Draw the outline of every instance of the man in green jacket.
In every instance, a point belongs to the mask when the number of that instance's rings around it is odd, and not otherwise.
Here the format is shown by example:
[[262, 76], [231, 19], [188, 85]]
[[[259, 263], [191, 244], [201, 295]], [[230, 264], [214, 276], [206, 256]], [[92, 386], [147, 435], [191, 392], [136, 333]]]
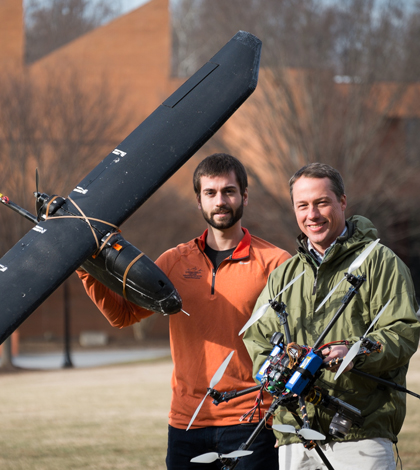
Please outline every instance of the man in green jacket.
[[[266, 286], [255, 305], [255, 311], [277, 295], [285, 285], [304, 271], [303, 275], [276, 300], [285, 303], [292, 340], [300, 345], [313, 346], [336, 312], [351, 284], [344, 280], [327, 302], [317, 312], [316, 310], [332, 288], [341, 281], [351, 264], [367, 246], [378, 238], [377, 230], [368, 219], [357, 215], [345, 220], [346, 198], [342, 178], [336, 170], [326, 164], [314, 163], [301, 168], [290, 180], [290, 192], [298, 224], [302, 233], [298, 238], [298, 253], [271, 273]], [[403, 262], [387, 247], [378, 244], [354, 275], [365, 275], [366, 280], [348, 306], [324, 339], [323, 344], [339, 340], [347, 340], [350, 346], [363, 336], [374, 318], [386, 303], [391, 301], [367, 337], [372, 340], [381, 342], [383, 351], [354, 359], [355, 368], [404, 386], [409, 360], [418, 347], [420, 328], [416, 315], [418, 308], [410, 272]], [[353, 366], [351, 362], [345, 372], [334, 381], [335, 369], [326, 371], [317, 383], [332, 395], [359, 409], [365, 419], [361, 428], [353, 425], [343, 439], [329, 435], [329, 427], [335, 412], [307, 402], [307, 409], [311, 427], [325, 435], [326, 439], [318, 443], [334, 469], [395, 469], [393, 445], [402, 426], [406, 411], [405, 394], [349, 372]], [[269, 341], [275, 331], [284, 331], [275, 312], [270, 307], [266, 314], [245, 332], [244, 341], [254, 364], [254, 377], [273, 348]], [[291, 470], [310, 470], [326, 468], [316, 451], [305, 449], [297, 435], [275, 432], [279, 445], [280, 468]], [[323, 347], [324, 362], [347, 355], [348, 347], [342, 344]], [[293, 415], [281, 406], [275, 416], [274, 423], [297, 425]]]

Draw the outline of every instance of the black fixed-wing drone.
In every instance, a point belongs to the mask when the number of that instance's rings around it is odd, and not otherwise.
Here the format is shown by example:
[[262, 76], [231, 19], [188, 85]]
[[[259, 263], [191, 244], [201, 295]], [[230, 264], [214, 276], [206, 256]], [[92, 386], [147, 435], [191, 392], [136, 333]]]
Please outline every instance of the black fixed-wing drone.
[[[332, 395], [322, 385], [323, 372], [328, 368], [338, 368], [335, 380], [344, 372], [356, 356], [368, 355], [381, 352], [382, 346], [379, 342], [370, 340], [367, 336], [388, 306], [394, 299], [390, 298], [378, 313], [365, 333], [350, 349], [345, 357], [325, 362], [323, 352], [332, 345], [343, 344], [349, 345], [347, 341], [341, 340], [323, 344], [324, 340], [366, 280], [365, 274], [356, 276], [351, 273], [359, 269], [378, 243], [379, 239], [367, 246], [361, 254], [352, 262], [344, 276], [325, 298], [318, 309], [328, 300], [344, 279], [351, 285], [341, 302], [340, 306], [312, 347], [298, 344], [292, 339], [288, 322], [287, 306], [276, 299], [294, 284], [304, 273], [299, 274], [290, 282], [271, 300], [256, 310], [238, 334], [240, 335], [253, 324], [260, 320], [271, 306], [274, 311], [284, 332], [274, 331], [271, 338], [273, 349], [256, 375], [259, 384], [244, 390], [219, 391], [214, 388], [220, 381], [234, 352], [232, 351], [213, 376], [207, 393], [191, 418], [188, 429], [192, 424], [207, 396], [211, 396], [215, 405], [226, 402], [248, 393], [258, 392], [255, 407], [239, 419], [242, 420], [252, 416], [261, 401], [264, 392], [268, 392], [273, 398], [271, 405], [250, 436], [240, 447], [227, 454], [219, 454], [212, 452], [195, 457], [190, 461], [200, 463], [208, 463], [220, 458], [222, 462], [222, 470], [231, 470], [236, 467], [240, 459], [248, 456], [253, 444], [264, 427], [268, 426], [269, 420], [280, 406], [292, 413], [297, 424], [297, 428], [289, 424], [272, 425], [273, 429], [280, 432], [296, 434], [305, 447], [316, 451], [326, 467], [330, 470], [335, 470], [317, 443], [327, 438], [323, 434], [311, 428], [306, 408], [306, 403], [324, 408], [333, 414], [329, 427], [329, 434], [336, 438], [344, 438], [353, 426], [362, 427], [365, 419], [359, 409]], [[420, 396], [395, 383], [352, 368], [350, 372], [375, 381], [383, 385], [419, 398]]]
[[110, 288], [136, 304], [153, 311], [168, 314], [179, 312], [182, 306], [182, 300], [173, 285], [160, 269], [138, 249], [122, 238], [118, 227], [129, 217], [212, 136], [255, 90], [257, 84], [261, 51], [261, 41], [251, 34], [240, 31], [215, 55], [177, 90], [76, 186], [67, 198], [46, 195], [36, 190], [37, 212], [36, 216], [10, 201], [8, 197], [1, 195], [0, 201], [33, 222], [35, 226], [11, 249], [0, 260], [0, 344], [73, 272], [80, 266]]

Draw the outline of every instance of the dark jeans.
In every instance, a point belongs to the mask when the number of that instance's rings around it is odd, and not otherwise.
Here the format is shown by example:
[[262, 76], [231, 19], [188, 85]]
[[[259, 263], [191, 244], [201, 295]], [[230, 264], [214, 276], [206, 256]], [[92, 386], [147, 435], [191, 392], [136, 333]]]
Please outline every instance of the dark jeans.
[[[210, 452], [227, 453], [238, 450], [241, 444], [247, 441], [257, 425], [251, 424], [242, 424], [233, 426], [200, 428], [187, 431], [169, 426], [168, 437], [168, 449], [166, 461], [168, 470], [222, 470], [223, 464], [219, 459], [212, 463], [190, 463], [191, 458]], [[273, 431], [264, 428], [257, 438], [249, 448], [254, 454], [240, 458], [235, 470], [279, 470], [278, 449], [274, 449], [275, 439]]]

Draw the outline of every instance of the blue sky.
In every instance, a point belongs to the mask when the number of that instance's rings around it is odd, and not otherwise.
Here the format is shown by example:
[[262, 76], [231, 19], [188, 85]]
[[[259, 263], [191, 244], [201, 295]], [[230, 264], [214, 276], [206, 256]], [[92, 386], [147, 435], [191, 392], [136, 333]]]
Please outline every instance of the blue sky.
[[122, 7], [122, 13], [126, 13], [136, 8], [151, 0], [120, 0]]
[[[137, 8], [151, 0], [118, 0], [121, 5], [122, 9], [122, 13], [126, 13]], [[27, 1], [28, 0], [24, 0], [24, 5]]]

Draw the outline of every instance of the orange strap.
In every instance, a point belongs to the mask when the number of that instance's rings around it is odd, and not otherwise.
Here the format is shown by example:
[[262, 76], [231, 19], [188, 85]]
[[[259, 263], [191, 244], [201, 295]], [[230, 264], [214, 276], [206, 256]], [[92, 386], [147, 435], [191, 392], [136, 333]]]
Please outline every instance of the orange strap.
[[[85, 220], [89, 226], [95, 239], [96, 244], [98, 249], [93, 255], [92, 257], [95, 258], [98, 256], [112, 236], [118, 233], [121, 233], [121, 230], [115, 225], [105, 221], [99, 219], [93, 218], [88, 218], [83, 212], [77, 204], [69, 197], [68, 198], [81, 214], [81, 216], [69, 216], [49, 217], [49, 210], [51, 203], [59, 196], [54, 196], [49, 202], [46, 209], [46, 215], [45, 220], [51, 220], [63, 218], [75, 218]], [[91, 221], [97, 221], [113, 227], [118, 231], [110, 233], [106, 239], [103, 242], [101, 246], [99, 246], [99, 242], [96, 234], [90, 222]], [[130, 262], [125, 271], [123, 277], [123, 295], [124, 299], [128, 300], [126, 294], [126, 282], [129, 271], [136, 261], [137, 262], [145, 253], [141, 253]]]
[[123, 295], [124, 299], [128, 300], [126, 294], [126, 281], [128, 274], [129, 271], [135, 262], [139, 260], [144, 254], [145, 253], [140, 253], [137, 257], [133, 259], [127, 267], [124, 273], [123, 278]]
[[[98, 256], [111, 236], [117, 233], [121, 233], [121, 230], [117, 226], [106, 221], [94, 218], [87, 217], [76, 203], [69, 196], [68, 198], [81, 214], [81, 216], [67, 216], [51, 217], [47, 214], [49, 214], [49, 210], [51, 203], [59, 196], [54, 196], [49, 202], [46, 209], [46, 213], [45, 220], [52, 220], [64, 218], [73, 218], [85, 220], [91, 230], [95, 240], [97, 248], [97, 250], [93, 256], [94, 257]], [[101, 246], [100, 245], [96, 234], [90, 222], [91, 221], [96, 221], [110, 226], [116, 229], [117, 231], [110, 234]]]

